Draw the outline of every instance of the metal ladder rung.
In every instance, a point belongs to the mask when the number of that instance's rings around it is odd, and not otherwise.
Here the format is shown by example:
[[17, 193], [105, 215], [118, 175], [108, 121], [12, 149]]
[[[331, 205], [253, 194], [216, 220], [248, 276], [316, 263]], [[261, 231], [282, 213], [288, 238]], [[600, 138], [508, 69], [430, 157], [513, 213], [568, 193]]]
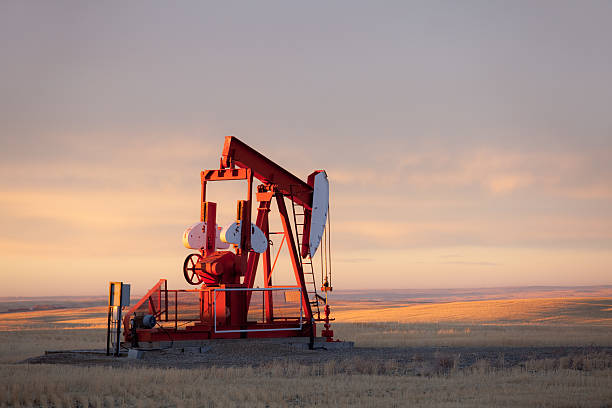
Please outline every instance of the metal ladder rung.
[[[299, 256], [299, 260], [303, 275], [309, 274], [312, 280], [313, 281], [307, 281], [304, 277], [304, 285], [312, 285], [310, 292], [307, 287], [306, 292], [309, 299], [309, 305], [312, 306], [313, 316], [315, 313], [319, 320], [321, 312], [320, 309], [319, 296], [317, 292], [316, 279], [314, 272], [312, 260], [307, 261], [303, 258]], [[293, 217], [297, 248], [301, 248], [301, 244], [300, 240], [304, 238], [305, 226], [306, 217], [305, 216], [306, 212], [305, 208], [303, 213], [296, 213], [296, 204], [293, 198], [294, 197], [293, 186], [290, 185], [290, 192]], [[297, 223], [297, 216], [303, 216], [303, 223]], [[304, 265], [310, 265], [309, 269], [304, 268]], [[300, 232], [298, 226], [302, 226], [301, 234]], [[311, 297], [314, 297], [314, 300], [310, 300]]]

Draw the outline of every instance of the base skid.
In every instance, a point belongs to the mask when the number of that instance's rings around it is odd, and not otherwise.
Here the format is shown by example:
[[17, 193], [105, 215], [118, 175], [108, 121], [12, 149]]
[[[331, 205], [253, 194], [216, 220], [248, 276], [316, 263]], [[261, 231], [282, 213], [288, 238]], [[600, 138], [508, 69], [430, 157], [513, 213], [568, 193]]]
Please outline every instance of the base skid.
[[165, 328], [139, 329], [136, 330], [137, 339], [138, 343], [177, 341], [203, 340], [214, 339], [234, 339], [257, 338], [287, 338], [298, 337], [309, 338], [313, 332], [314, 326], [303, 324], [301, 329], [296, 329], [295, 325], [287, 325], [282, 323], [264, 324], [256, 324], [237, 327], [231, 327], [215, 330], [215, 328], [209, 325], [197, 323], [178, 330]]
[[[140, 342], [138, 347], [134, 347], [128, 342], [121, 342], [122, 348], [132, 350], [149, 351], [172, 350], [185, 353], [186, 352], [199, 353], [215, 351], [218, 346], [247, 345], [255, 347], [260, 346], [269, 346], [288, 347], [294, 351], [309, 350], [311, 347], [311, 339], [308, 337], [278, 337], [274, 338], [223, 339], [179, 340], [172, 341], [166, 340], [146, 342]], [[341, 350], [352, 349], [355, 343], [351, 341], [341, 341], [327, 342], [325, 337], [315, 337], [312, 341], [312, 348], [315, 350]]]

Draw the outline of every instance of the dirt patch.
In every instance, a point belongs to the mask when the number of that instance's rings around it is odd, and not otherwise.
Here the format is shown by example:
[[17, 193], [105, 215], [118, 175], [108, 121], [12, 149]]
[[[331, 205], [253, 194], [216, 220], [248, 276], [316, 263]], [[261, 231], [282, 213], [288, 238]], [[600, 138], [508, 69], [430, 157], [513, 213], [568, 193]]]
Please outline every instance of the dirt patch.
[[359, 347], [335, 350], [318, 349], [314, 350], [297, 350], [288, 345], [276, 344], [220, 344], [211, 344], [209, 349], [201, 353], [188, 349], [174, 349], [146, 351], [142, 359], [131, 359], [124, 356], [114, 357], [92, 352], [73, 353], [69, 352], [53, 353], [27, 359], [22, 363], [37, 364], [63, 364], [83, 366], [146, 367], [193, 369], [208, 367], [243, 367], [294, 366], [320, 367], [328, 371], [350, 373], [427, 375], [445, 373], [454, 370], [475, 369], [484, 370], [505, 369], [519, 366], [527, 368], [545, 365], [548, 369], [563, 368], [588, 369], [592, 366], [603, 368], [612, 367], [612, 347], [421, 347]]

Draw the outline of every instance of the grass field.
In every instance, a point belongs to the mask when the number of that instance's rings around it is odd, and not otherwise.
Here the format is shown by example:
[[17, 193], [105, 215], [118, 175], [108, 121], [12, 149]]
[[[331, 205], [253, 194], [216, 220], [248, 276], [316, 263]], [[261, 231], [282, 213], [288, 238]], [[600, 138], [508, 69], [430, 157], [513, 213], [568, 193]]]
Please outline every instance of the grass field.
[[[105, 345], [104, 330], [99, 328], [100, 309], [90, 308], [59, 311], [12, 313], [10, 324], [19, 324], [20, 330], [4, 330], [0, 332], [0, 406], [202, 406], [209, 407], [242, 406], [400, 406], [410, 405], [443, 407], [470, 406], [579, 406], [612, 407], [612, 354], [596, 347], [612, 345], [611, 298], [585, 298], [580, 299], [532, 299], [525, 301], [460, 302], [422, 305], [408, 305], [372, 310], [342, 307], [335, 316], [340, 320], [334, 326], [337, 337], [355, 341], [357, 348], [378, 348], [405, 352], [409, 361], [393, 359], [365, 359], [357, 355], [340, 361], [331, 359], [313, 364], [301, 364], [290, 358], [275, 359], [264, 364], [227, 367], [205, 365], [189, 369], [127, 366], [119, 367], [25, 364], [19, 362], [50, 349], [70, 349], [101, 348]], [[542, 357], [535, 354], [519, 364], [506, 365], [500, 352], [500, 362], [481, 359], [461, 368], [455, 362], [464, 347], [533, 347], [582, 347], [580, 353], [558, 357]], [[416, 371], [413, 366], [419, 363], [417, 350], [424, 347], [436, 348], [434, 361]], [[375, 316], [386, 322], [371, 323]], [[9, 323], [0, 315], [3, 328]]]

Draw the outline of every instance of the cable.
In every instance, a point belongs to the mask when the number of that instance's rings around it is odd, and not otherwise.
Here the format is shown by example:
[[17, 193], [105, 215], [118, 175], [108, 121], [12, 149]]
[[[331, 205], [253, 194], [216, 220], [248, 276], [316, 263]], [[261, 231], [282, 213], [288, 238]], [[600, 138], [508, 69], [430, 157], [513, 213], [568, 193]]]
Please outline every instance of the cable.
[[323, 286], [324, 278], [324, 266], [323, 259], [324, 261], [323, 254], [323, 248], [320, 248], [319, 253], [319, 255], [321, 263], [321, 282]]
[[161, 347], [157, 349], [159, 350], [164, 350], [171, 349], [173, 346], [174, 341], [173, 339], [167, 330], [158, 322], [156, 322], [156, 326], [158, 326], [168, 337], [171, 343], [169, 347], [164, 347], [166, 348]]
[[268, 242], [270, 250], [271, 259], [275, 258], [274, 257], [274, 244], [273, 240], [268, 237]]
[[330, 287], [332, 287], [332, 268], [331, 247], [331, 206], [328, 202], [328, 218], [327, 222], [329, 231], [328, 236], [329, 244], [328, 242], [328, 247], [329, 255], [328, 253], [329, 267], [329, 279], [328, 284], [329, 282]]
[[323, 250], [325, 258], [325, 278], [328, 282], [329, 284], [328, 275], [328, 255], [327, 228], [327, 222], [324, 227], [323, 238]]

